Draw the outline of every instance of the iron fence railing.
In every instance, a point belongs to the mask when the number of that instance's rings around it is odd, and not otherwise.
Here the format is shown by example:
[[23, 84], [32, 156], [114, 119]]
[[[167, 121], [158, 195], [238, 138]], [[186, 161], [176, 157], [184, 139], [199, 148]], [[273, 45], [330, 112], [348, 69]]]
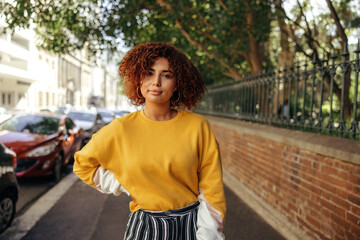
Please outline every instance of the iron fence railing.
[[333, 55], [328, 59], [322, 59], [319, 64], [315, 59], [312, 63], [296, 64], [288, 69], [284, 68], [270, 73], [247, 77], [239, 81], [218, 85], [210, 86], [196, 110], [199, 113], [243, 120], [307, 131], [315, 132], [349, 138], [359, 139], [359, 127], [360, 111], [359, 107], [360, 98], [359, 93], [360, 49], [359, 44], [352, 57], [347, 50], [339, 56]]

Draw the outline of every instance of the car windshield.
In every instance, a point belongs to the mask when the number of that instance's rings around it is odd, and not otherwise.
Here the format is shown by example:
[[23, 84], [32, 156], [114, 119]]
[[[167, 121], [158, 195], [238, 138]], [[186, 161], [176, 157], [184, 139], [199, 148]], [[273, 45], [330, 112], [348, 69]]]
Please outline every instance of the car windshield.
[[53, 117], [46, 116], [30, 115], [24, 115], [20, 116], [17, 116], [10, 119], [0, 124], [0, 130], [5, 130], [19, 132], [27, 132], [35, 134], [39, 134], [50, 135], [56, 133], [59, 129], [59, 125], [60, 119]]
[[69, 112], [67, 115], [74, 120], [87, 121], [92, 121], [90, 122], [94, 121], [95, 116], [96, 115], [91, 113], [75, 112]]
[[109, 112], [104, 112], [100, 111], [102, 112], [99, 111], [99, 113], [102, 117], [111, 118], [114, 116]]

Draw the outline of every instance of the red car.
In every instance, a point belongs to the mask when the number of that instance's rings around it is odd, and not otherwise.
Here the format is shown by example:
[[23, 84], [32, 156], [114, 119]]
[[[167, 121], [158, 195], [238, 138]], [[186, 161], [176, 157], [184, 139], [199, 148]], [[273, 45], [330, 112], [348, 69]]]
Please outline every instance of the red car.
[[63, 167], [73, 158], [74, 153], [80, 149], [83, 136], [83, 129], [78, 130], [72, 119], [64, 115], [57, 115], [41, 113], [42, 114], [24, 114], [15, 116], [0, 124], [0, 142], [15, 152], [17, 156], [17, 165], [15, 171], [17, 177], [31, 177], [52, 175], [56, 182], [60, 180]]

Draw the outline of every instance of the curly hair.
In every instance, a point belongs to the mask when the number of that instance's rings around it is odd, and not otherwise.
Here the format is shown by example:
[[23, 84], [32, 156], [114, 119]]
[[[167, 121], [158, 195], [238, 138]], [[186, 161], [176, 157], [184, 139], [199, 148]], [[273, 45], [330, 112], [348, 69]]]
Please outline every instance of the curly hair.
[[136, 46], [129, 51], [122, 60], [119, 67], [119, 75], [124, 82], [125, 92], [131, 103], [138, 106], [144, 104], [145, 100], [138, 92], [143, 80], [151, 67], [160, 58], [165, 58], [169, 61], [169, 66], [174, 73], [176, 80], [177, 88], [170, 100], [171, 107], [176, 108], [185, 108], [191, 110], [201, 98], [204, 93], [206, 88], [199, 71], [191, 62], [185, 54], [173, 46], [167, 43], [161, 43], [151, 42], [149, 43], [141, 44]]

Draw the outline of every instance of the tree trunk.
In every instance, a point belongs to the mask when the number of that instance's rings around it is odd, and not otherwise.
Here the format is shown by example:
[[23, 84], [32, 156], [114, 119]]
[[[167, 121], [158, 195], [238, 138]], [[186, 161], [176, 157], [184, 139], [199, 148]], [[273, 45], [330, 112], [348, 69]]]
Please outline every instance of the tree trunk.
[[[260, 48], [259, 43], [253, 35], [250, 30], [248, 30], [247, 35], [248, 33], [249, 43], [249, 51], [245, 53], [245, 57], [249, 65], [252, 74], [261, 74], [263, 68], [261, 55], [259, 50]], [[248, 11], [246, 19], [248, 28], [249, 29], [252, 29], [254, 25], [253, 13], [250, 11]]]

